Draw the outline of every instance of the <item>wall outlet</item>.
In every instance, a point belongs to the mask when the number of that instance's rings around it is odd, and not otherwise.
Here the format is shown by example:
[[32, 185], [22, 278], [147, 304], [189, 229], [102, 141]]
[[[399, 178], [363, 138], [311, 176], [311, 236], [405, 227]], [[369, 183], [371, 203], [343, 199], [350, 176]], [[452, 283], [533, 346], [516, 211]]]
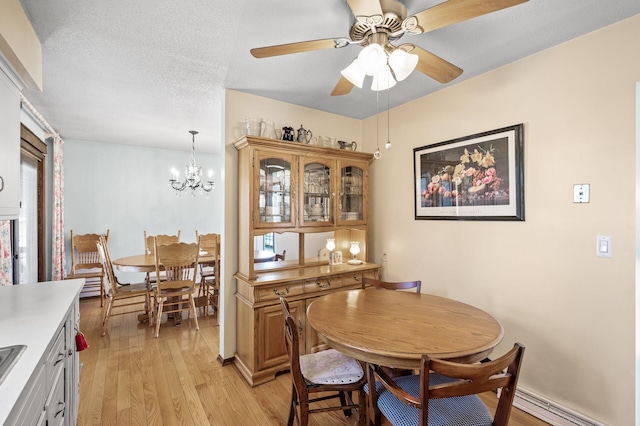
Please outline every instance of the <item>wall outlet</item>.
[[590, 184], [575, 184], [574, 187], [574, 192], [573, 203], [588, 203], [590, 194]]
[[382, 262], [387, 262], [388, 260], [386, 251], [384, 254], [383, 252], [382, 258]]

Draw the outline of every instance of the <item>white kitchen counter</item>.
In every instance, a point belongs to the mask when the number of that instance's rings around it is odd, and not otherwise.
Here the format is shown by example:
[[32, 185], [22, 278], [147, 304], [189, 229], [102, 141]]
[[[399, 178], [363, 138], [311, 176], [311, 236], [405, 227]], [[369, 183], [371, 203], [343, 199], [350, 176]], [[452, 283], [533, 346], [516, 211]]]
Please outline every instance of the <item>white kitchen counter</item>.
[[33, 372], [40, 362], [49, 344], [60, 327], [84, 285], [84, 279], [68, 280], [0, 287], [0, 347], [22, 344], [28, 346], [0, 386], [0, 424], [4, 424], [6, 420]]

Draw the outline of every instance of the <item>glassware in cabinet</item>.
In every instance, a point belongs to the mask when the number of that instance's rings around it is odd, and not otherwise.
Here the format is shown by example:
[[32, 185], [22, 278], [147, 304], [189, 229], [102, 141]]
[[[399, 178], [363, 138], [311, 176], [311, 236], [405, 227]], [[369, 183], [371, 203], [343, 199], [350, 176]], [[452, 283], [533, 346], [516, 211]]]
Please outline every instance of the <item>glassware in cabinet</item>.
[[364, 223], [366, 220], [366, 201], [365, 197], [366, 191], [366, 165], [356, 164], [349, 164], [340, 162], [339, 167], [340, 172], [339, 183], [338, 223]]
[[258, 199], [254, 205], [258, 206], [258, 218], [257, 227], [270, 227], [291, 226], [294, 222], [294, 214], [292, 211], [292, 202], [293, 192], [292, 190], [293, 156], [269, 156], [268, 153], [259, 153], [259, 179], [257, 195]]
[[302, 208], [301, 217], [301, 226], [334, 226], [334, 191], [332, 181], [334, 163], [316, 159], [303, 159], [301, 166], [301, 179], [303, 183], [301, 204]]

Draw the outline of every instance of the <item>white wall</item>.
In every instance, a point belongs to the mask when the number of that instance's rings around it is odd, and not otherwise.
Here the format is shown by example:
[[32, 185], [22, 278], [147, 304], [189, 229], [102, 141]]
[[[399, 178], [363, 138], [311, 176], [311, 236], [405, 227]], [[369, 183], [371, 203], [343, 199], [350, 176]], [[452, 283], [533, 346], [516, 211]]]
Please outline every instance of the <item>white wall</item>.
[[[67, 256], [67, 271], [70, 267], [70, 229], [79, 234], [105, 232], [110, 229], [110, 250], [113, 259], [143, 253], [144, 247], [143, 232], [173, 234], [181, 230], [181, 241], [195, 242], [195, 231], [202, 233], [220, 233], [222, 229], [222, 196], [224, 184], [221, 180], [222, 156], [199, 154], [196, 147], [196, 161], [204, 170], [213, 169], [216, 186], [207, 200], [202, 194], [193, 198], [187, 193], [178, 199], [168, 183], [170, 169], [174, 167], [182, 171], [189, 160], [189, 152], [72, 140], [66, 140], [64, 144], [65, 188], [65, 233]], [[136, 274], [118, 274], [128, 281], [140, 279]]]
[[[424, 292], [442, 295], [469, 303], [494, 315], [504, 325], [505, 339], [493, 354], [502, 354], [518, 340], [527, 347], [519, 386], [610, 425], [634, 425], [635, 221], [635, 86], [640, 77], [640, 15], [391, 110], [391, 137], [394, 147], [372, 167], [371, 260], [380, 262], [383, 251], [389, 254], [382, 273], [385, 279], [422, 280]], [[526, 222], [414, 221], [412, 148], [520, 123], [524, 123], [525, 200]], [[573, 184], [588, 183], [592, 186], [590, 204], [573, 204]], [[597, 235], [610, 235], [613, 243], [613, 258], [596, 257]], [[366, 131], [374, 118], [365, 121], [365, 140], [375, 137]]]

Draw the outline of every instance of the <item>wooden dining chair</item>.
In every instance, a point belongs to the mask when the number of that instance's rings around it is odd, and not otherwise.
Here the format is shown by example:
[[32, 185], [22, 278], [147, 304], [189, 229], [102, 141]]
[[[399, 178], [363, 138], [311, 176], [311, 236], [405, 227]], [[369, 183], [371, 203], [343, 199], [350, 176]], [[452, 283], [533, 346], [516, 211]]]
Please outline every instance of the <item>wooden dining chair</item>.
[[[119, 282], [114, 272], [107, 241], [106, 236], [100, 236], [97, 244], [97, 248], [105, 273], [108, 285], [106, 290], [108, 301], [103, 320], [102, 336], [105, 336], [107, 330], [108, 320], [115, 315], [121, 315], [144, 311], [151, 326], [150, 315], [151, 302], [150, 297], [150, 290], [146, 283], [140, 283], [132, 284]], [[137, 309], [129, 308], [136, 305]], [[115, 308], [119, 311], [114, 312]]]
[[[403, 290], [415, 288], [416, 293], [421, 293], [421, 281], [412, 281], [396, 282], [384, 281], [364, 276], [363, 274], [361, 281], [362, 289], [369, 287], [374, 287], [379, 289], [394, 290]], [[385, 367], [381, 367], [390, 377], [396, 377], [414, 374], [413, 370]], [[370, 406], [368, 410], [372, 410]]]
[[[97, 245], [100, 235], [98, 234], [88, 234], [76, 235], [72, 229], [70, 232], [71, 242], [71, 272], [64, 279], [85, 278], [85, 284], [83, 290], [90, 292], [98, 292], [102, 308], [105, 296], [104, 275], [104, 269], [97, 249]], [[108, 242], [109, 231], [108, 229], [105, 235]]]
[[286, 256], [286, 249], [285, 251], [284, 249], [282, 254], [275, 254], [275, 260], [278, 261], [284, 261]]
[[[428, 355], [423, 355], [419, 375], [406, 376], [391, 378], [379, 366], [367, 365], [367, 390], [375, 389], [374, 393], [369, 391], [369, 404], [391, 424], [404, 426], [436, 424], [444, 426], [485, 425], [504, 426], [508, 424], [525, 347], [517, 342], [512, 349], [500, 358], [484, 363], [466, 364], [434, 359], [430, 359]], [[497, 407], [493, 415], [476, 394], [500, 389]], [[380, 415], [371, 419], [375, 425], [380, 424]]]
[[[159, 235], [148, 235], [146, 230], [144, 231], [145, 251], [146, 255], [154, 255], [154, 238], [157, 240], [159, 245], [176, 243], [180, 242], [180, 230], [178, 230], [177, 235], [157, 234]], [[157, 282], [156, 273], [154, 272], [150, 272], [146, 274], [146, 280], [149, 284], [153, 285]], [[164, 273], [159, 277], [164, 280]]]
[[[287, 425], [291, 426], [297, 418], [300, 426], [307, 426], [310, 414], [322, 412], [343, 410], [347, 417], [351, 415], [351, 409], [358, 408], [358, 425], [366, 425], [365, 405], [366, 397], [363, 390], [366, 380], [362, 366], [358, 361], [333, 349], [326, 350], [309, 354], [300, 355], [300, 338], [298, 332], [298, 326], [292, 315], [287, 300], [283, 297], [279, 297], [284, 315], [284, 330], [286, 349], [289, 357], [292, 382], [292, 390], [289, 414]], [[339, 398], [341, 405], [317, 406], [317, 402], [329, 400]], [[358, 403], [354, 402], [352, 398], [352, 392], [358, 392]], [[313, 394], [323, 393], [332, 392], [328, 395], [312, 397]], [[315, 408], [310, 408], [313, 403]]]
[[372, 286], [377, 288], [381, 288], [389, 290], [401, 290], [415, 288], [416, 293], [421, 293], [421, 281], [392, 282], [379, 280], [364, 276], [363, 275], [361, 282], [362, 288], [364, 289], [368, 286]]
[[211, 263], [199, 263], [200, 277], [200, 284], [198, 293], [198, 297], [204, 297], [204, 301], [205, 315], [208, 315], [210, 304], [214, 309], [214, 313], [218, 311], [219, 284], [220, 250], [220, 234], [211, 233], [199, 235], [196, 230], [196, 238], [201, 252], [205, 252], [208, 256], [212, 256], [215, 260]]
[[194, 297], [197, 290], [195, 284], [199, 253], [198, 244], [194, 243], [188, 244], [184, 243], [160, 244], [154, 239], [154, 251], [156, 274], [160, 277], [160, 271], [164, 272], [166, 280], [158, 280], [154, 289], [154, 296], [155, 306], [154, 319], [156, 327], [154, 336], [158, 337], [163, 313], [176, 315], [177, 321], [180, 321], [182, 311], [192, 312], [194, 316], [195, 329], [199, 330]]

